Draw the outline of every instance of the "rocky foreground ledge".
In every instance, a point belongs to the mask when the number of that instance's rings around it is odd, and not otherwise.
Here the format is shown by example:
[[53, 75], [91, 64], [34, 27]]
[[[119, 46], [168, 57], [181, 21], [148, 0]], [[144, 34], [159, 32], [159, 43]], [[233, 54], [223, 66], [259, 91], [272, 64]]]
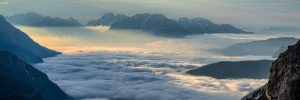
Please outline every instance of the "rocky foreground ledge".
[[242, 100], [300, 100], [300, 49], [300, 41], [298, 41], [298, 43], [292, 46], [289, 46], [287, 50], [279, 55], [278, 59], [273, 62], [270, 70], [270, 74], [268, 83], [262, 87], [249, 94], [241, 99]]

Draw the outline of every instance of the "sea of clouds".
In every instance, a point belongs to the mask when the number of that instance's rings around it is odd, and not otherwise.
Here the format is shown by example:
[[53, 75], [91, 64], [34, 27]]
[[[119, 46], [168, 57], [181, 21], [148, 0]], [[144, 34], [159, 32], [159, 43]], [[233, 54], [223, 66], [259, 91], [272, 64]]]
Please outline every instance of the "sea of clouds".
[[[216, 48], [223, 48], [238, 43], [259, 40], [264, 40], [269, 38], [288, 37], [300, 37], [299, 34], [215, 34], [209, 34], [190, 36], [180, 39], [171, 39], [145, 35], [140, 32], [126, 31], [119, 32], [117, 31], [99, 31], [93, 28], [42, 28], [20, 27], [20, 29], [26, 32], [36, 41], [50, 48], [65, 53], [55, 57], [45, 59], [44, 63], [33, 65], [37, 68], [48, 75], [51, 80], [57, 84], [68, 94], [76, 99], [83, 100], [237, 100], [252, 91], [264, 85], [268, 79], [218, 79], [202, 76], [192, 76], [185, 74], [185, 71], [197, 68], [203, 65], [221, 61], [237, 61], [246, 60], [275, 59], [270, 56], [239, 56], [233, 57], [220, 55], [209, 52], [209, 49]], [[36, 34], [38, 33], [46, 33], [44, 34]]]
[[121, 52], [105, 52], [98, 52], [75, 54], [68, 54], [46, 59], [44, 63], [36, 64], [35, 67], [47, 74], [51, 80], [58, 84], [66, 93], [77, 99], [88, 100], [164, 100], [234, 100], [238, 99], [249, 92], [265, 84], [266, 80], [244, 79], [225, 79], [221, 80], [202, 76], [197, 77], [184, 74], [184, 71], [199, 67], [192, 64], [191, 65], [175, 60], [178, 58], [170, 58], [166, 56], [153, 56], [149, 55], [133, 54]]

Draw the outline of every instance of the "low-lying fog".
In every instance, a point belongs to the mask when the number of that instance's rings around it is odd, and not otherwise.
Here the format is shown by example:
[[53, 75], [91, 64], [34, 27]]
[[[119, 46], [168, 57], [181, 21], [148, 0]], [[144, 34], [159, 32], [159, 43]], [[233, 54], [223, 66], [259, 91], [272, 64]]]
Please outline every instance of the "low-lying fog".
[[272, 56], [224, 56], [209, 52], [208, 50], [214, 48], [223, 48], [236, 43], [282, 37], [300, 37], [300, 35], [288, 33], [246, 34], [214, 34], [187, 36], [186, 38], [179, 39], [158, 37], [146, 34], [140, 31], [107, 31], [108, 27], [84, 27], [78, 28], [67, 27], [63, 28], [53, 27], [34, 27], [16, 26], [26, 33], [36, 41], [47, 47], [65, 53], [59, 56], [45, 59], [44, 63], [34, 65], [42, 71], [48, 74], [49, 78], [59, 85], [66, 93], [78, 99], [93, 100], [104, 99], [147, 100], [201, 100], [205, 99], [214, 100], [235, 100], [241, 98], [242, 96], [266, 83], [267, 79], [218, 79], [202, 76], [192, 76], [184, 74], [185, 71], [199, 67], [203, 65], [221, 61], [253, 60], [264, 59], [273, 59]]

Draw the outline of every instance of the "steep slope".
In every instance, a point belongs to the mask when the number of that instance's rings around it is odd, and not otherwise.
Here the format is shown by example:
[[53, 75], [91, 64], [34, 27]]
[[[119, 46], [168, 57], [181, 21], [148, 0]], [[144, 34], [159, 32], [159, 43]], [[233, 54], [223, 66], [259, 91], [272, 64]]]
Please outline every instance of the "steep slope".
[[14, 79], [3, 76], [0, 76], [1, 83], [0, 84], [0, 100], [44, 100], [40, 93], [35, 89], [30, 86], [27, 85], [21, 82]]
[[35, 42], [28, 36], [24, 33], [16, 28], [10, 24], [0, 15], [0, 50], [5, 50], [9, 51], [13, 53], [23, 60], [30, 63], [35, 63], [42, 62], [42, 58], [50, 57], [59, 54], [59, 53], [48, 49], [44, 47], [43, 47]]
[[212, 77], [219, 79], [232, 78], [250, 78], [257, 79], [268, 78], [269, 73], [268, 72], [269, 69], [272, 62], [273, 61], [267, 60], [261, 60], [257, 61], [235, 61], [237, 62], [231, 61], [224, 61], [212, 64], [211, 64], [201, 67], [200, 68], [188, 71], [187, 73], [191, 75], [203, 76], [207, 76]]
[[64, 93], [59, 87], [48, 79], [47, 75], [41, 72], [30, 65], [17, 58], [16, 56], [11, 53], [4, 51], [0, 51], [0, 76], [1, 82], [0, 84], [2, 88], [0, 88], [0, 99], [23, 100], [41, 100], [41, 98], [43, 98], [42, 100], [71, 100], [71, 98]]
[[43, 16], [39, 14], [33, 12], [29, 12], [25, 14], [18, 14], [8, 17], [7, 18], [7, 19], [10, 23], [19, 25], [34, 26], [39, 26], [37, 27], [46, 26], [51, 26], [68, 27], [81, 26], [81, 24], [75, 19], [71, 17], [71, 18], [64, 19], [57, 17], [54, 18], [46, 16]]
[[92, 20], [87, 23], [88, 26], [97, 26], [101, 25], [106, 26], [110, 26], [115, 23], [123, 20], [127, 18], [128, 18], [128, 16], [121, 14], [105, 13], [102, 17], [96, 20]]
[[241, 99], [244, 100], [264, 100], [261, 98], [268, 98], [272, 100], [299, 100], [300, 98], [300, 72], [300, 45], [300, 41], [298, 41], [298, 43], [292, 46], [289, 46], [287, 50], [281, 54], [279, 55], [278, 59], [273, 62], [270, 71], [271, 73], [269, 77], [269, 80], [266, 86], [264, 86], [265, 90], [259, 89], [256, 91], [265, 91], [263, 92], [256, 92], [252, 93], [245, 97]]

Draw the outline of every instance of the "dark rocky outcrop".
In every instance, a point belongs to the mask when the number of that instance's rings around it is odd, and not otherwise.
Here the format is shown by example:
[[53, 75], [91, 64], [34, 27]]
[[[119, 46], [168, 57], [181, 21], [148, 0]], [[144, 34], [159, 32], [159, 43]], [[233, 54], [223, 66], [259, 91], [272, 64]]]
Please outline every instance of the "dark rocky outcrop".
[[10, 23], [18, 25], [35, 26], [39, 27], [46, 26], [51, 26], [64, 27], [68, 27], [81, 26], [81, 24], [75, 19], [71, 17], [71, 18], [64, 19], [57, 17], [53, 18], [48, 16], [43, 16], [39, 14], [33, 12], [29, 12], [25, 14], [17, 14], [6, 18]]
[[280, 53], [282, 48], [283, 50], [285, 46], [295, 44], [298, 40], [297, 38], [289, 37], [282, 37], [280, 38], [271, 38], [266, 40], [262, 40], [249, 42], [235, 44], [231, 46], [222, 49], [218, 49], [210, 50], [211, 51], [222, 54], [228, 56], [244, 56], [248, 55], [265, 56], [270, 56], [277, 57], [279, 51]]
[[241, 99], [242, 100], [270, 100], [268, 99], [269, 97], [267, 94], [267, 84], [255, 90], [251, 93]]
[[188, 71], [187, 74], [201, 76], [207, 76], [219, 79], [234, 78], [245, 78], [260, 79], [264, 79], [268, 78], [269, 73], [268, 71], [272, 62], [273, 61], [267, 60], [261, 60], [257, 61], [224, 61], [207, 65], [204, 66], [193, 70]]
[[[263, 92], [256, 92], [252, 93], [249, 95], [241, 99], [244, 100], [259, 100], [257, 99], [263, 100], [267, 100], [261, 98], [267, 98], [270, 100], [299, 100], [300, 98], [300, 65], [300, 41], [298, 41], [298, 43], [292, 46], [289, 46], [287, 50], [279, 55], [278, 59], [273, 62], [270, 71], [271, 73], [269, 77], [269, 80], [265, 87], [266, 89], [258, 89], [258, 91], [265, 91]], [[253, 96], [257, 96], [258, 97], [253, 97]]]
[[1, 83], [0, 84], [0, 100], [44, 100], [40, 93], [35, 89], [34, 88], [23, 83], [14, 79], [9, 78], [4, 76], [0, 76]]
[[59, 53], [48, 49], [42, 46], [35, 42], [28, 36], [23, 32], [19, 30], [10, 24], [0, 15], [0, 50], [5, 50], [10, 52], [16, 55], [23, 60], [29, 63], [35, 63], [42, 62], [42, 58], [51, 57], [59, 54]]
[[69, 100], [73, 99], [71, 98], [64, 93], [59, 87], [48, 79], [47, 75], [41, 72], [30, 65], [24, 62], [11, 53], [9, 52], [4, 51], [0, 51], [0, 81], [1, 79], [0, 86], [0, 99], [3, 100]]
[[96, 20], [89, 21], [87, 24], [89, 26], [97, 26], [101, 25], [106, 26], [110, 26], [115, 23], [123, 20], [127, 18], [128, 18], [128, 16], [121, 14], [105, 13], [102, 17]]

